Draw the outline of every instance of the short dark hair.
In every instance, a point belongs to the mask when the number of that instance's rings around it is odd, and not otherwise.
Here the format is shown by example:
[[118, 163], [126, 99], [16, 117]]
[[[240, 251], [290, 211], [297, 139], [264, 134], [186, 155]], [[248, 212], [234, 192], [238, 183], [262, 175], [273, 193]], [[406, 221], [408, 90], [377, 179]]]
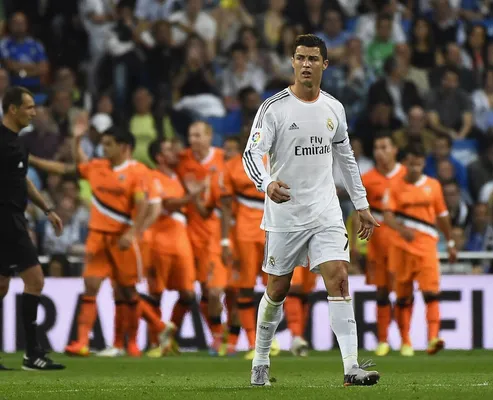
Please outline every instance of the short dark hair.
[[452, 138], [448, 135], [444, 134], [438, 134], [435, 136], [435, 140], [444, 140], [446, 141], [449, 148], [452, 148], [453, 142]]
[[387, 130], [381, 130], [383, 131], [379, 131], [375, 136], [373, 140], [373, 143], [380, 139], [388, 139], [393, 143], [391, 144], [396, 145], [395, 140], [391, 132]]
[[238, 98], [240, 102], [241, 103], [245, 102], [246, 99], [248, 95], [249, 95], [252, 93], [257, 93], [256, 89], [251, 86], [247, 86], [239, 91], [238, 94]]
[[455, 186], [460, 192], [460, 186], [456, 179], [452, 179], [450, 180], [449, 180], [442, 182], [442, 187], [449, 186]]
[[424, 147], [421, 143], [417, 142], [413, 142], [406, 147], [405, 152], [406, 156], [411, 155], [420, 158], [426, 158], [426, 153]]
[[303, 34], [305, 35], [300, 35], [296, 37], [293, 47], [293, 57], [296, 52], [297, 46], [303, 46], [311, 48], [318, 47], [322, 56], [324, 62], [328, 57], [327, 48], [324, 41], [319, 37], [312, 34]]
[[232, 55], [236, 52], [241, 52], [245, 54], [249, 53], [248, 52], [248, 50], [246, 46], [239, 42], [237, 42], [232, 45], [230, 49], [230, 54]]
[[103, 132], [101, 136], [108, 136], [113, 137], [115, 141], [119, 144], [126, 144], [130, 146], [132, 150], [135, 148], [135, 142], [136, 144], [135, 137], [129, 132], [123, 131], [115, 127], [110, 127], [110, 128]]
[[386, 13], [380, 13], [377, 17], [376, 26], [378, 26], [381, 22], [386, 21], [392, 23], [393, 19], [393, 18], [390, 14]]
[[155, 140], [149, 144], [148, 149], [148, 155], [153, 162], [157, 164], [157, 155], [161, 153], [161, 148], [162, 144], [167, 140], [164, 139], [157, 139]]
[[444, 71], [442, 76], [444, 76], [448, 73], [452, 73], [456, 75], [458, 77], [460, 76], [459, 69], [456, 67], [452, 65], [447, 65], [446, 67], [445, 65]]
[[236, 135], [232, 136], [229, 136], [225, 137], [223, 141], [224, 143], [229, 141], [230, 142], [237, 142], [235, 143], [240, 144], [240, 137]]
[[34, 98], [34, 95], [27, 88], [19, 86], [14, 86], [7, 89], [4, 96], [2, 100], [2, 106], [3, 114], [7, 114], [10, 107], [12, 105], [19, 107], [23, 104], [23, 95], [26, 94]]

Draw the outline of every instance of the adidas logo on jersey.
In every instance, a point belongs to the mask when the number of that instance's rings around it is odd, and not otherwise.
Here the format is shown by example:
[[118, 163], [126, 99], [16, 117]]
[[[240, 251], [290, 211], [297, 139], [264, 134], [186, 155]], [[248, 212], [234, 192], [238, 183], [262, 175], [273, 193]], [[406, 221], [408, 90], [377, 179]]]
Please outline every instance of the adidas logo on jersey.
[[299, 128], [294, 122], [289, 128], [289, 130], [295, 130], [299, 129]]

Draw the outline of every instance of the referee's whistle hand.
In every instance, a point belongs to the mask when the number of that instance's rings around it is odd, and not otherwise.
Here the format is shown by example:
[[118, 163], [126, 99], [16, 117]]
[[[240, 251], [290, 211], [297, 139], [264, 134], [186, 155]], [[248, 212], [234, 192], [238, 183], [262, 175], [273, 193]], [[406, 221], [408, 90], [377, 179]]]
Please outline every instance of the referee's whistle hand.
[[47, 218], [53, 227], [55, 231], [56, 236], [60, 236], [62, 234], [63, 230], [63, 223], [59, 216], [54, 212], [50, 212]]
[[290, 187], [285, 183], [281, 181], [274, 181], [269, 184], [267, 190], [267, 194], [271, 200], [278, 204], [286, 202], [290, 200], [290, 196], [288, 190]]

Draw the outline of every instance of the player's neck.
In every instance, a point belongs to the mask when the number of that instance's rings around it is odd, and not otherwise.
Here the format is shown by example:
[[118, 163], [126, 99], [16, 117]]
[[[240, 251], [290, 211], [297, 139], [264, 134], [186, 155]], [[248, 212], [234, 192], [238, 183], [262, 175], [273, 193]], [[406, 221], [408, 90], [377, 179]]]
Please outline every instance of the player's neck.
[[395, 161], [394, 162], [387, 164], [381, 164], [379, 165], [377, 164], [376, 168], [379, 173], [383, 175], [387, 175], [394, 170], [397, 164]]
[[158, 165], [157, 168], [161, 173], [170, 177], [174, 175], [174, 172], [172, 168], [166, 165]]
[[209, 155], [210, 151], [211, 148], [209, 147], [206, 149], [201, 149], [196, 151], [192, 151], [193, 155], [196, 159], [197, 161], [201, 162]]
[[317, 100], [320, 94], [320, 86], [313, 86], [310, 88], [306, 86], [299, 82], [295, 82], [295, 84], [290, 86], [291, 92], [299, 99], [306, 102], [313, 102]]
[[2, 124], [7, 128], [15, 133], [19, 133], [20, 132], [22, 128], [17, 125], [8, 115], [5, 115], [3, 119]]
[[406, 175], [405, 179], [406, 181], [407, 182], [411, 184], [415, 184], [421, 180], [424, 175], [422, 174], [417, 177], [416, 178], [412, 176]]
[[110, 160], [111, 167], [114, 168], [118, 167], [125, 163], [125, 162], [129, 161], [126, 157], [122, 156], [123, 157], [118, 157], [112, 160]]

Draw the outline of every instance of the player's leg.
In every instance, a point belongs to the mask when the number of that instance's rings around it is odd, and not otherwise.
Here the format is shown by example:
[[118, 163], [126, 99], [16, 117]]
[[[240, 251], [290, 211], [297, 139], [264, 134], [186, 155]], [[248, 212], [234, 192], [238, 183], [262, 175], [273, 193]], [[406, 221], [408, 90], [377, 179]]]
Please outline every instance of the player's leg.
[[258, 308], [255, 354], [252, 364], [251, 384], [255, 386], [270, 386], [269, 377], [270, 361], [269, 354], [276, 330], [282, 318], [282, 310], [285, 299], [288, 293], [295, 265], [306, 263], [307, 255], [307, 243], [309, 239], [309, 232], [266, 232], [265, 253], [262, 270], [268, 274], [267, 286]]
[[418, 271], [416, 279], [422, 292], [424, 301], [426, 305], [426, 317], [428, 328], [428, 342], [427, 353], [431, 356], [444, 348], [445, 344], [444, 340], [439, 337], [440, 323], [439, 298], [440, 297], [439, 276], [439, 268], [438, 259], [435, 254], [431, 253], [421, 259], [420, 268]]
[[[158, 281], [157, 275], [157, 271], [154, 263], [152, 263], [152, 266], [148, 268], [146, 273], [148, 289], [149, 296], [140, 294], [141, 298], [149, 304], [152, 308], [155, 314], [161, 319], [162, 315], [160, 306], [164, 289]], [[158, 336], [159, 332], [157, 332], [148, 327], [148, 331], [149, 343], [151, 349], [157, 348], [159, 345], [159, 340]]]
[[208, 289], [209, 313], [209, 324], [213, 338], [213, 342], [209, 351], [211, 355], [218, 355], [222, 342], [224, 329], [221, 318], [223, 307], [222, 298], [227, 284], [228, 272], [221, 259], [221, 255], [213, 252], [210, 255], [210, 261], [209, 266], [210, 270], [207, 283]]
[[201, 289], [201, 297], [200, 301], [199, 306], [202, 316], [204, 320], [209, 326], [209, 308], [208, 291], [207, 284], [209, 268], [209, 253], [207, 248], [207, 244], [199, 243], [191, 241], [193, 252], [196, 271], [196, 280], [200, 283]]
[[310, 269], [322, 275], [328, 294], [328, 302], [331, 327], [338, 341], [344, 368], [344, 385], [372, 385], [377, 383], [380, 375], [375, 371], [365, 371], [372, 364], [358, 365], [358, 348], [357, 329], [352, 300], [349, 291], [348, 273], [349, 261], [349, 249], [346, 230], [342, 223], [331, 227], [321, 227], [315, 231], [309, 242]]
[[290, 288], [284, 304], [284, 311], [287, 324], [292, 336], [291, 353], [296, 356], [307, 356], [308, 344], [303, 337], [303, 329], [304, 325], [303, 318], [304, 314], [303, 309], [304, 296], [303, 289], [303, 271], [306, 269], [301, 266], [295, 268], [292, 279]]
[[[3, 274], [4, 270], [3, 265], [0, 269], [1, 273], [0, 274], [0, 315], [4, 315], [2, 314], [3, 304], [3, 300], [6, 295], [7, 295], [9, 287], [10, 280], [10, 276], [8, 275], [8, 271], [5, 271], [5, 275], [1, 275]], [[0, 371], [8, 371], [12, 369], [5, 367], [0, 361]]]
[[389, 260], [395, 271], [395, 288], [396, 296], [395, 317], [401, 337], [401, 347], [400, 351], [402, 356], [413, 356], [414, 352], [410, 336], [410, 328], [414, 303], [413, 288], [413, 264], [414, 260], [413, 256], [409, 254], [401, 248], [392, 245], [389, 249]]

